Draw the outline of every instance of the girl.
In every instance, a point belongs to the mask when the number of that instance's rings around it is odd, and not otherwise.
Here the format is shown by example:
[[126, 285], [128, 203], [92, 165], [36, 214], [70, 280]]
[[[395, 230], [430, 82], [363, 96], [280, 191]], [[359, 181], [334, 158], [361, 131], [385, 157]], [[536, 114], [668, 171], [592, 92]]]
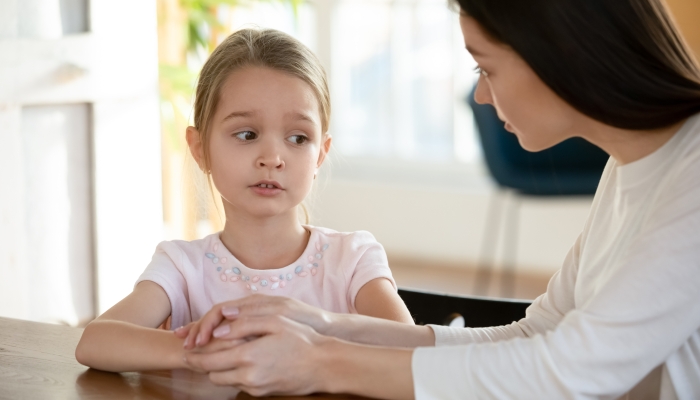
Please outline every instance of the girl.
[[[605, 150], [611, 157], [604, 172], [583, 230], [546, 290], [528, 309], [526, 318], [507, 326], [475, 329], [438, 326], [413, 326], [354, 315], [337, 315], [286, 299], [255, 296], [217, 307], [190, 329], [212, 334], [220, 341], [256, 336], [256, 340], [210, 354], [187, 353], [188, 364], [210, 371], [210, 378], [217, 383], [234, 385], [256, 395], [269, 393], [348, 392], [377, 398], [464, 399], [609, 399], [625, 398], [700, 399], [700, 143], [700, 69], [678, 34], [662, 0], [459, 0], [460, 21], [466, 47], [481, 67], [475, 101], [493, 105], [524, 148], [537, 152], [570, 137], [581, 136]], [[292, 356], [282, 351], [288, 348], [297, 349]]]
[[245, 29], [234, 33], [218, 46], [203, 67], [196, 91], [194, 126], [187, 129], [186, 136], [192, 156], [220, 192], [226, 219], [223, 231], [192, 242], [180, 241], [162, 242], [131, 294], [87, 326], [76, 350], [76, 357], [82, 364], [109, 371], [123, 371], [183, 368], [184, 347], [194, 346], [201, 338], [186, 343], [171, 332], [155, 329], [171, 316], [171, 325], [177, 327], [197, 320], [218, 303], [244, 297], [254, 293], [292, 297], [305, 303], [338, 313], [357, 313], [409, 323], [413, 320], [398, 295], [382, 246], [367, 232], [342, 233], [299, 223], [298, 207], [307, 195], [331, 145], [329, 133], [330, 101], [325, 75], [319, 62], [307, 48], [291, 37], [278, 31]]

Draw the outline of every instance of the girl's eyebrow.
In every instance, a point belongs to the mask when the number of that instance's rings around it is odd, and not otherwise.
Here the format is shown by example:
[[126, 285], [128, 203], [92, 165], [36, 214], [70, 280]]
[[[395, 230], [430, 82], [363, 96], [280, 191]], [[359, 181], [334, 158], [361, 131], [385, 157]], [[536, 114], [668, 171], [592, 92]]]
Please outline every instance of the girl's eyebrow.
[[289, 112], [291, 113], [287, 113], [286, 117], [290, 118], [290, 119], [307, 121], [313, 124], [317, 124], [315, 120], [308, 115], [304, 113], [298, 112]]
[[[228, 114], [224, 119], [223, 117], [222, 123], [230, 119], [237, 118], [246, 118], [254, 116], [259, 113], [256, 111], [235, 111]], [[286, 117], [295, 120], [301, 120], [309, 122], [313, 124], [317, 124], [317, 122], [307, 114], [299, 112], [291, 112], [286, 114]]]
[[244, 118], [253, 116], [258, 113], [255, 111], [234, 111], [226, 116], [222, 121], [223, 122], [229, 119], [236, 118]]

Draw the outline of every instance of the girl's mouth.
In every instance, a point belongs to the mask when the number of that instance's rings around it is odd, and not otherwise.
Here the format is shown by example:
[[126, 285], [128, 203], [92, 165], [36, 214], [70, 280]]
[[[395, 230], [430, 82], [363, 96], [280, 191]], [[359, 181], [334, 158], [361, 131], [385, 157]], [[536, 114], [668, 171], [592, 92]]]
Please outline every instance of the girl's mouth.
[[263, 196], [274, 196], [284, 191], [280, 184], [274, 181], [261, 181], [249, 187], [257, 194]]

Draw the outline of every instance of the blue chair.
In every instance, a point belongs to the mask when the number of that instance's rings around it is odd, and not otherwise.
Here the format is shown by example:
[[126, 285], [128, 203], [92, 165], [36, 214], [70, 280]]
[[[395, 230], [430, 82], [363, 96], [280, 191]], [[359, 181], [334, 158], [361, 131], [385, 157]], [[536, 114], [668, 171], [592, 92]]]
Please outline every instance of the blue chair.
[[[475, 293], [482, 294], [487, 291], [494, 265], [493, 256], [495, 251], [500, 223], [499, 217], [505, 213], [506, 219], [503, 271], [501, 277], [501, 296], [512, 297], [514, 290], [514, 271], [519, 203], [522, 196], [553, 196], [594, 195], [603, 170], [609, 156], [599, 148], [581, 138], [569, 139], [551, 148], [536, 153], [528, 152], [521, 147], [515, 135], [505, 130], [504, 123], [500, 121], [494, 108], [490, 105], [477, 104], [474, 98], [475, 87], [469, 95], [467, 101], [473, 112], [483, 151], [485, 162], [490, 173], [499, 187], [496, 197], [490, 204], [482, 249], [482, 254], [475, 281]], [[510, 209], [506, 209], [502, 206], [504, 197], [510, 200]], [[483, 261], [488, 255], [492, 260]]]

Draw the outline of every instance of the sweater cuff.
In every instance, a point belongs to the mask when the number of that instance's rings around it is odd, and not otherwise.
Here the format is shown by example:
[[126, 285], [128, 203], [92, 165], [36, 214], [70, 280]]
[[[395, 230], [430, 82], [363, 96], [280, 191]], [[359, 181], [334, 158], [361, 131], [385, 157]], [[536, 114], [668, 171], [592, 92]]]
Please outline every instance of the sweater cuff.
[[435, 337], [435, 346], [451, 346], [471, 343], [474, 341], [469, 329], [452, 327], [437, 325], [427, 325], [433, 330]]
[[429, 347], [420, 347], [415, 349], [412, 356], [412, 370], [415, 400], [425, 399], [464, 400], [476, 398], [470, 378], [468, 361], [472, 346], [450, 346], [441, 348]]

